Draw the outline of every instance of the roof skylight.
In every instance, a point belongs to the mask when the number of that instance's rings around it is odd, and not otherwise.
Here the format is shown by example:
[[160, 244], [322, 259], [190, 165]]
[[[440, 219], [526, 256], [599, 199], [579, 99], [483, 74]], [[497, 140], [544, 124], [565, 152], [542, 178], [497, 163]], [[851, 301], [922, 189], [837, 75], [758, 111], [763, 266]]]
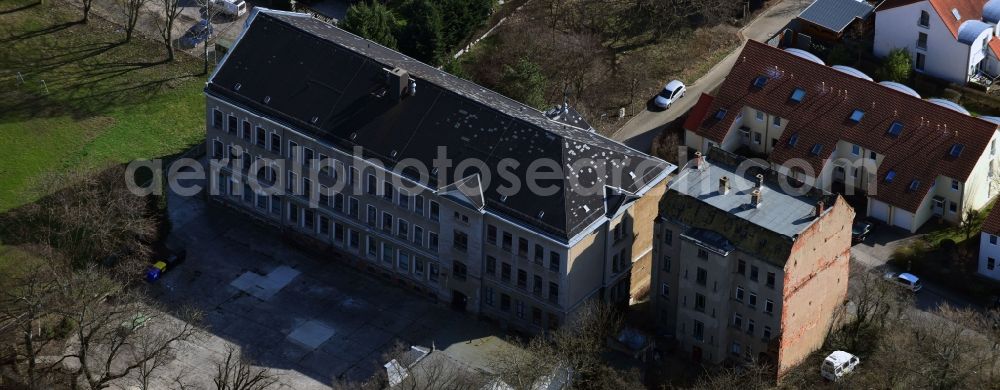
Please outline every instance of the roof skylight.
[[801, 88], [795, 88], [790, 97], [790, 100], [796, 103], [800, 103], [804, 98], [806, 94], [805, 90]]
[[920, 184], [920, 180], [915, 179], [911, 181], [909, 188], [910, 191], [915, 191], [919, 188]]
[[899, 136], [901, 133], [903, 128], [903, 124], [901, 122], [895, 121], [894, 120], [888, 129], [887, 134], [895, 138]]
[[796, 145], [798, 138], [798, 134], [796, 133], [791, 135], [788, 141], [788, 145], [793, 147]]
[[893, 170], [889, 170], [886, 174], [885, 178], [885, 182], [887, 183], [891, 183], [894, 179], [896, 175], [896, 172]]
[[766, 84], [768, 80], [768, 77], [766, 76], [761, 75], [756, 77], [753, 82], [754, 87], [759, 89], [763, 88]]
[[864, 116], [865, 112], [859, 109], [855, 109], [850, 116], [850, 120], [855, 123], [859, 123], [862, 119]]
[[818, 155], [822, 152], [823, 146], [822, 144], [815, 144], [812, 148], [810, 152], [813, 156]]
[[721, 120], [726, 116], [727, 112], [727, 110], [723, 108], [720, 108], [713, 117], [717, 120]]
[[955, 157], [955, 158], [959, 157], [964, 149], [964, 145], [959, 143], [955, 143], [951, 148], [949, 154], [951, 157]]

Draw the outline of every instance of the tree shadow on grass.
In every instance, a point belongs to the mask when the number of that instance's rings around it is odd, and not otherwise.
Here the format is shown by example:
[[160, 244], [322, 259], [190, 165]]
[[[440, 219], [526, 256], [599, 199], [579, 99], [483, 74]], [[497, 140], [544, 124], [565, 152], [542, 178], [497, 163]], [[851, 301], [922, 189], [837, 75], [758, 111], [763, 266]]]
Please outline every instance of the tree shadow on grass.
[[84, 23], [79, 20], [77, 21], [73, 21], [56, 24], [48, 27], [19, 34], [13, 35], [3, 39], [0, 39], [0, 43], [6, 43], [28, 39], [54, 33]]
[[32, 8], [41, 4], [39, 0], [38, 2], [35, 2], [21, 6], [13, 8], [7, 9], [0, 9], [0, 15], [9, 14], [25, 10]]

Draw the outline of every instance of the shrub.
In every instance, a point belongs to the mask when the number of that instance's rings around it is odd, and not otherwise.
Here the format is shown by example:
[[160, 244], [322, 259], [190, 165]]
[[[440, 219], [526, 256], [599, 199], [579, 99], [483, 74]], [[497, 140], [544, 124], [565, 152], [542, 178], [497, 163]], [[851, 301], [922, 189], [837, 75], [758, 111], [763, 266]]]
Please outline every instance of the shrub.
[[912, 71], [912, 63], [910, 54], [907, 49], [893, 49], [888, 55], [883, 62], [879, 72], [883, 79], [899, 82], [905, 82], [910, 79]]

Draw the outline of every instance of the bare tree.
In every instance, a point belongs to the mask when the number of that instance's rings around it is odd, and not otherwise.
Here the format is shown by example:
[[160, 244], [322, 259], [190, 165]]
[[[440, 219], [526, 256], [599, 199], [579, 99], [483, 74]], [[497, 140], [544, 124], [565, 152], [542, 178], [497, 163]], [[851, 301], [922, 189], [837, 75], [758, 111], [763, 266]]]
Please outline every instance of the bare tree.
[[182, 0], [158, 0], [163, 10], [162, 19], [158, 19], [158, 28], [167, 52], [169, 62], [174, 59], [173, 32], [172, 31], [176, 20], [183, 9], [180, 5]]
[[736, 368], [721, 368], [715, 372], [707, 373], [698, 380], [692, 388], [699, 390], [703, 389], [707, 390], [712, 389], [735, 389], [760, 390], [769, 389], [775, 386], [775, 373], [772, 367], [761, 364], [752, 364], [747, 366], [743, 366]]
[[88, 23], [89, 21], [89, 16], [94, 0], [82, 0], [83, 6], [82, 10], [83, 14], [82, 20], [80, 20], [84, 23]]
[[115, 259], [115, 267], [122, 274], [133, 275], [141, 270], [144, 261], [151, 252], [149, 243], [154, 240], [157, 227], [157, 217], [153, 212], [151, 198], [136, 196], [129, 191], [125, 183], [125, 168], [120, 165], [98, 171], [54, 174], [43, 177], [32, 186], [37, 201], [0, 215], [0, 232], [8, 244], [36, 244], [51, 247], [78, 266]]
[[251, 361], [242, 356], [240, 352], [233, 346], [229, 346], [227, 352], [226, 356], [223, 360], [216, 363], [216, 375], [214, 380], [217, 390], [263, 390], [271, 388], [277, 384], [278, 378], [274, 375], [266, 368], [255, 367]]
[[[221, 12], [221, 8], [215, 5], [213, 0], [195, 0], [198, 5], [203, 11], [203, 16], [208, 23], [212, 23]], [[203, 43], [203, 74], [208, 74], [210, 61], [209, 58], [209, 46], [213, 38], [211, 30], [207, 30], [205, 39]]]
[[118, 0], [122, 9], [126, 34], [125, 42], [131, 41], [139, 18], [142, 14], [142, 9], [147, 0]]
[[883, 333], [901, 319], [906, 309], [912, 307], [912, 296], [905, 295], [903, 290], [884, 279], [879, 275], [869, 271], [864, 265], [853, 263], [851, 267], [850, 279], [854, 281], [850, 290], [850, 298], [855, 307], [854, 315], [850, 318], [839, 332], [834, 333], [834, 344], [842, 346], [851, 351], [860, 351], [869, 350], [875, 346], [871, 340], [881, 337]]

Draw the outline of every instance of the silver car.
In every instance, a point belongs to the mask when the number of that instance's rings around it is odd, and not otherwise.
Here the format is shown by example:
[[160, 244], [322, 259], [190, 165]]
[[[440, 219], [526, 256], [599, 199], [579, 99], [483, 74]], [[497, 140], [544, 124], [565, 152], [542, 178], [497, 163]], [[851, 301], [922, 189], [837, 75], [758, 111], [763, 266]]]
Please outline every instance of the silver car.
[[684, 84], [678, 80], [672, 80], [664, 88], [654, 99], [654, 105], [660, 108], [665, 109], [669, 108], [672, 103], [683, 97], [686, 91], [686, 88]]

